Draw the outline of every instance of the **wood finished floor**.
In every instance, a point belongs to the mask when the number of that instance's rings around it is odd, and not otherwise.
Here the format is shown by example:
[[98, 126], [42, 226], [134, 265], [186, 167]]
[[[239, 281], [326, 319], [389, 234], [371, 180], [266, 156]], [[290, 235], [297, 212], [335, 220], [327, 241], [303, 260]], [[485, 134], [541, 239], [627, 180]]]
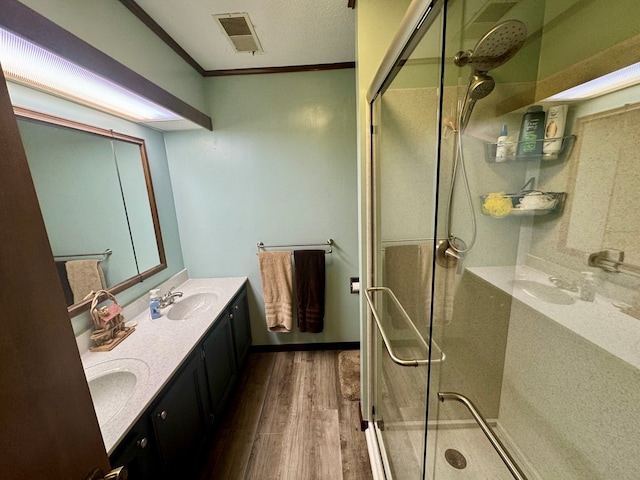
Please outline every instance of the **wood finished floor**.
[[360, 429], [359, 404], [343, 399], [340, 390], [338, 374], [338, 351], [306, 351], [300, 352], [250, 353], [229, 408], [213, 442], [200, 480], [372, 480], [365, 435]]

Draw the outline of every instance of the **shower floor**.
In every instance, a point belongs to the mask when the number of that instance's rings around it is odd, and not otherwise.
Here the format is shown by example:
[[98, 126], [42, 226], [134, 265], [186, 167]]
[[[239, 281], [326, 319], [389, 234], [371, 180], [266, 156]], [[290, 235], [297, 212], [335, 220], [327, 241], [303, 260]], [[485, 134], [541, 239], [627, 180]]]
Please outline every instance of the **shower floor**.
[[[513, 478], [485, 436], [479, 428], [470, 427], [468, 428], [441, 428], [437, 430], [430, 430], [429, 436], [427, 459], [427, 480], [513, 480]], [[394, 480], [414, 480], [417, 472], [421, 471], [421, 461], [423, 446], [423, 430], [418, 428], [404, 429], [399, 425], [389, 426], [382, 433], [387, 451], [387, 457], [390, 461]], [[449, 449], [455, 449], [465, 457], [466, 465], [465, 469], [457, 469], [450, 465], [445, 458], [445, 452]]]

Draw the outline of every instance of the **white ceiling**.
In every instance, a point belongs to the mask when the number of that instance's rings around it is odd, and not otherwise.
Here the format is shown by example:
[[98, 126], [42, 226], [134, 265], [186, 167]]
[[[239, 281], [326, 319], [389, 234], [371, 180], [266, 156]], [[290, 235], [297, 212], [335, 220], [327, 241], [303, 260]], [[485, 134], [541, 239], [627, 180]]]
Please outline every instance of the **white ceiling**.
[[[182, 0], [178, 2], [171, 2], [152, 0], [136, 0], [137, 4], [151, 17], [205, 70], [216, 70], [292, 66], [347, 62], [355, 62], [355, 11], [347, 7], [347, 0]], [[265, 53], [236, 53], [212, 14], [248, 12]]]

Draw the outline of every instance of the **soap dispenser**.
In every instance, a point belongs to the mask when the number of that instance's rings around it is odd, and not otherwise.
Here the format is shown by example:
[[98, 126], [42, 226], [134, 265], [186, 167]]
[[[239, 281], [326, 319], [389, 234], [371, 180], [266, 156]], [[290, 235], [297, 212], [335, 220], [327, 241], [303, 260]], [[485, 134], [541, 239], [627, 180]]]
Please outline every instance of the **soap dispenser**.
[[150, 315], [152, 319], [156, 319], [161, 316], [160, 307], [160, 298], [159, 289], [152, 289], [150, 292], [150, 299], [149, 303]]
[[582, 279], [580, 287], [580, 299], [587, 302], [594, 302], [595, 298], [597, 283], [593, 272], [587, 272], [582, 272]]

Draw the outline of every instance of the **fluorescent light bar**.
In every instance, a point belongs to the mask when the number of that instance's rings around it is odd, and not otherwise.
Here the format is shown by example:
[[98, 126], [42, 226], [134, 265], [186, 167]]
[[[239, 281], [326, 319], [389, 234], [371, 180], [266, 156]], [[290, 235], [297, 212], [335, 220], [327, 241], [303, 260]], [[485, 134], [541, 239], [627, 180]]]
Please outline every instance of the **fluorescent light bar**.
[[583, 100], [592, 98], [631, 86], [640, 83], [640, 63], [636, 63], [598, 78], [556, 94], [544, 100], [547, 101], [562, 101]]
[[43, 91], [137, 122], [154, 121], [181, 120], [180, 116], [118, 85], [17, 36], [0, 28], [0, 61], [7, 79]]

